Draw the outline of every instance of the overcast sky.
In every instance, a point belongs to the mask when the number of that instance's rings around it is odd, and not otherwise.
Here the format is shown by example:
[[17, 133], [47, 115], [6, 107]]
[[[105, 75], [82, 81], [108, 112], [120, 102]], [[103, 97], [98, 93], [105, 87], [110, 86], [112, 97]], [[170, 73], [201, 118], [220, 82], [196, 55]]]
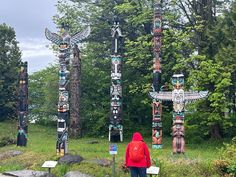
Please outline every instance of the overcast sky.
[[28, 69], [29, 73], [34, 73], [32, 72], [38, 71], [44, 68], [50, 64], [56, 61], [56, 58], [52, 51], [45, 47], [52, 43], [45, 38], [44, 31], [46, 27], [53, 32], [57, 32], [56, 25], [52, 22], [52, 18], [56, 13], [56, 6], [57, 0], [0, 0], [0, 24], [6, 23], [8, 26], [13, 27], [16, 33], [16, 39], [19, 43], [19, 46], [22, 53], [22, 61], [28, 61], [29, 68]]

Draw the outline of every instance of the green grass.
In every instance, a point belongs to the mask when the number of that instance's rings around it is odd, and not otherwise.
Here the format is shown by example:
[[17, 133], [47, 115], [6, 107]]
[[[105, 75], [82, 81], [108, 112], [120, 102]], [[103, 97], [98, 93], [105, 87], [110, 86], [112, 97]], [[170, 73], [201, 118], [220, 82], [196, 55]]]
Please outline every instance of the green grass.
[[[213, 161], [217, 159], [219, 156], [217, 148], [221, 147], [223, 142], [209, 141], [198, 144], [186, 144], [186, 155], [172, 155], [171, 138], [163, 138], [163, 149], [159, 150], [151, 149], [151, 137], [145, 137], [145, 142], [149, 145], [153, 165], [161, 166], [160, 176], [163, 177], [219, 177], [216, 170], [213, 165]], [[46, 171], [48, 170], [41, 167], [44, 161], [49, 160], [58, 160], [55, 149], [56, 137], [56, 127], [48, 127], [31, 124], [29, 127], [29, 134], [27, 147], [17, 147], [16, 145], [12, 145], [0, 148], [0, 153], [10, 150], [20, 150], [24, 152], [22, 155], [6, 159], [0, 160], [0, 173], [11, 170], [30, 169], [35, 170]], [[112, 171], [111, 167], [103, 167], [89, 162], [89, 160], [96, 159], [107, 159], [112, 160], [112, 157], [109, 153], [109, 144], [108, 140], [94, 137], [95, 138], [69, 139], [69, 153], [82, 156], [86, 160], [81, 162], [81, 164], [65, 165], [57, 165], [56, 168], [52, 169], [52, 172], [59, 177], [63, 176], [67, 171], [76, 170], [98, 177], [103, 177], [107, 175], [111, 176]], [[118, 153], [116, 156], [116, 177], [127, 177], [131, 175], [123, 171], [121, 167], [124, 161], [126, 144], [130, 141], [130, 138], [126, 138], [124, 142], [118, 144]], [[17, 130], [17, 123], [0, 122], [0, 128], [1, 132], [0, 137], [8, 136], [16, 138]], [[92, 141], [95, 140], [99, 142], [98, 144], [89, 144], [88, 142]]]

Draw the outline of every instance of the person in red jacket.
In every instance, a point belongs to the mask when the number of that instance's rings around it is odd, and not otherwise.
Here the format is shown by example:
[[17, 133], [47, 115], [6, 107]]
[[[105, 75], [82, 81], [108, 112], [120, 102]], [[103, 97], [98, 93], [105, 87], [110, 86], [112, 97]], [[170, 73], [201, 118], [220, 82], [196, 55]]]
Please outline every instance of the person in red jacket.
[[138, 132], [136, 132], [133, 134], [132, 141], [127, 145], [126, 150], [126, 157], [125, 166], [129, 168], [130, 168], [131, 173], [131, 177], [147, 177], [146, 170], [148, 168], [151, 166], [150, 154], [147, 146], [143, 140], [142, 135]]

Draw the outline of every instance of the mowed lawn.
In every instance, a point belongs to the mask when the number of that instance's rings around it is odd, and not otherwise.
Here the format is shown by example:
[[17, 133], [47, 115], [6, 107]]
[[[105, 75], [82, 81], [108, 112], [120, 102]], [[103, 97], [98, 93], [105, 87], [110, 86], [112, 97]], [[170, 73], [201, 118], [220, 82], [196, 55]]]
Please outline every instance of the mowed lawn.
[[[151, 137], [144, 137], [147, 144], [148, 144], [152, 160], [152, 165], [160, 167], [160, 177], [208, 177], [212, 176], [216, 177], [220, 176], [214, 167], [213, 162], [219, 158], [218, 150], [224, 142], [208, 141], [198, 144], [186, 144], [186, 153], [183, 155], [172, 155], [172, 145], [171, 138], [163, 138], [163, 150], [151, 149]], [[15, 145], [11, 145], [3, 147], [0, 147], [0, 154], [9, 150], [18, 150], [23, 151], [23, 154], [15, 157], [5, 158], [0, 161], [0, 173], [5, 171], [25, 169], [30, 169], [35, 170], [46, 171], [48, 170], [41, 167], [45, 160], [58, 160], [59, 157], [56, 154], [55, 146], [56, 142], [56, 127], [36, 125], [31, 123], [29, 126], [29, 134], [27, 147], [18, 147]], [[79, 164], [67, 165], [57, 165], [56, 168], [52, 169], [52, 172], [59, 177], [63, 176], [68, 171], [74, 171], [79, 170], [80, 172], [89, 174], [96, 177], [103, 177], [106, 175], [112, 176], [112, 167], [103, 167], [94, 163], [90, 163], [95, 159], [105, 159], [112, 160], [112, 157], [109, 153], [109, 143], [107, 138], [95, 137], [85, 137], [87, 138], [73, 139], [69, 139], [69, 153], [82, 156], [85, 160]], [[116, 177], [126, 177], [130, 176], [129, 173], [124, 171], [122, 167], [125, 159], [125, 149], [128, 142], [130, 141], [131, 137], [126, 137], [124, 142], [120, 143], [117, 143], [118, 149], [118, 153], [115, 158]], [[9, 137], [16, 138], [17, 132], [17, 123], [4, 122], [0, 122], [0, 139], [3, 137]], [[93, 140], [99, 142], [95, 144], [91, 144]], [[109, 135], [104, 135], [105, 137]]]

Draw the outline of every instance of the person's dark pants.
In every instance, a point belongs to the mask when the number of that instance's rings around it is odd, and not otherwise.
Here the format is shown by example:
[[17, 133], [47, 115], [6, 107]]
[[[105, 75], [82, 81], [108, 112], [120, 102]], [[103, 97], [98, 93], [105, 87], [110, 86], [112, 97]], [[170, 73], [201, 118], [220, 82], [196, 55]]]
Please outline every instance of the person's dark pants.
[[131, 177], [147, 177], [146, 170], [146, 168], [142, 167], [130, 167]]

